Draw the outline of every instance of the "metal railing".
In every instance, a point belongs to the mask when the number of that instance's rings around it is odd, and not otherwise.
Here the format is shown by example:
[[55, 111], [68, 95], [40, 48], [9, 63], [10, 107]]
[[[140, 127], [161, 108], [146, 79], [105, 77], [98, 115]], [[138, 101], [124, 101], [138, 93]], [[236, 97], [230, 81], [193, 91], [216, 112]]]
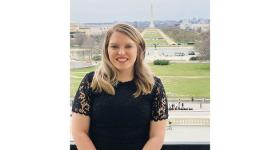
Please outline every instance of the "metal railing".
[[[210, 144], [189, 144], [191, 145], [185, 144], [173, 144], [175, 145], [169, 144], [164, 144], [162, 148], [160, 149], [163, 150], [210, 150]], [[70, 145], [70, 150], [77, 150], [76, 145]]]

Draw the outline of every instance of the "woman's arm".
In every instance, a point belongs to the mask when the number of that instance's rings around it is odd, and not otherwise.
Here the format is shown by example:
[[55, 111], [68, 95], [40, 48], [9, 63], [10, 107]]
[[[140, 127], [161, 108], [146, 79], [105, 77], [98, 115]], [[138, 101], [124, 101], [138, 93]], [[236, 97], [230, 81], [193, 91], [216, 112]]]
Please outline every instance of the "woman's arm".
[[143, 150], [160, 150], [163, 144], [164, 140], [165, 133], [165, 129], [167, 121], [165, 120], [161, 120], [157, 121], [151, 121], [150, 128], [149, 139], [145, 145], [144, 144]]
[[88, 116], [83, 115], [78, 113], [74, 113], [73, 111], [72, 116], [72, 135], [78, 150], [96, 150], [96, 148], [92, 141], [91, 140], [88, 135], [88, 133], [90, 122], [90, 117]]

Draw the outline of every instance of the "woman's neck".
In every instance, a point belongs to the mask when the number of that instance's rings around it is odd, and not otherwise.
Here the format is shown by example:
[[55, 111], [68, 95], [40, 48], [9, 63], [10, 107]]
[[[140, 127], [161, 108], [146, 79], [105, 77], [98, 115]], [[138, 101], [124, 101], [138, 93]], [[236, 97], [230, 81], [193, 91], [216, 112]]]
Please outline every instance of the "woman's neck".
[[118, 77], [118, 81], [124, 82], [133, 80], [134, 76], [133, 71], [120, 71]]

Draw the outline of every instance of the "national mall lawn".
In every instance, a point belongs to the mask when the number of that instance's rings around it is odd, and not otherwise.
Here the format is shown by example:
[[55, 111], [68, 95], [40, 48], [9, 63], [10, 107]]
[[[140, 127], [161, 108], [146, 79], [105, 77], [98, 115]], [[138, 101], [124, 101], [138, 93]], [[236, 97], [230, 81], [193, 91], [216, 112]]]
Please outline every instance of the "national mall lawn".
[[[158, 76], [162, 81], [164, 85], [166, 93], [169, 98], [173, 98], [190, 99], [191, 97], [198, 98], [205, 98], [210, 99], [210, 63], [172, 63], [168, 65], [157, 65], [149, 64], [149, 65], [156, 76]], [[75, 69], [71, 69], [71, 80], [70, 97], [74, 97], [75, 94], [82, 79], [85, 75], [87, 73], [95, 70], [95, 67], [88, 67], [90, 68]]]

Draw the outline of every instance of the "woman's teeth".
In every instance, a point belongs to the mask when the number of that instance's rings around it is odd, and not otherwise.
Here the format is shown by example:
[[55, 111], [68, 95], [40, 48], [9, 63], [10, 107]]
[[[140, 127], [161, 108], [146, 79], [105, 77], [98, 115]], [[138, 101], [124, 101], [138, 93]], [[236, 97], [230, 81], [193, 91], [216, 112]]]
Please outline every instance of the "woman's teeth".
[[128, 61], [127, 60], [127, 58], [118, 58], [117, 61], [122, 62]]

